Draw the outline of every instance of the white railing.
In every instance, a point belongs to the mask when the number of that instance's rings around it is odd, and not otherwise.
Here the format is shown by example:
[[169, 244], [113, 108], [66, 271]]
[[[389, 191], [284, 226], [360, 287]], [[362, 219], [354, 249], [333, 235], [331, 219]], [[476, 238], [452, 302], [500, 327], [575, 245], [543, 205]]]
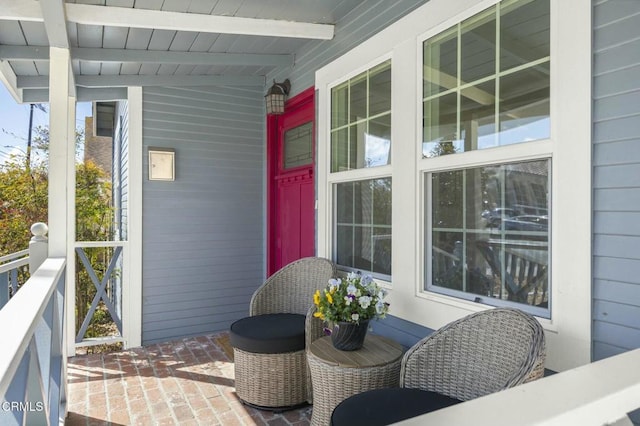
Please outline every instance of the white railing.
[[66, 360], [63, 354], [63, 323], [64, 313], [65, 267], [66, 262], [64, 258], [50, 258], [44, 262], [22, 287], [0, 311], [0, 339], [2, 346], [0, 353], [0, 425], [54, 425], [63, 424], [66, 413]]
[[0, 257], [0, 264], [3, 264], [10, 261], [20, 258], [28, 257], [29, 252], [29, 248], [21, 251], [10, 254]]
[[556, 426], [577, 425], [583, 426], [626, 425], [633, 425], [626, 414], [640, 408], [640, 349], [628, 352], [503, 391], [404, 421], [398, 424], [407, 425], [441, 425], [472, 426], [481, 425], [505, 426], [520, 425]]
[[21, 269], [26, 270], [29, 263], [29, 248], [21, 251], [0, 257], [0, 308], [2, 308], [8, 301], [12, 294], [16, 293], [19, 285], [18, 278], [18, 273]]
[[47, 225], [39, 222], [31, 226], [32, 237], [28, 249], [13, 253], [0, 257], [0, 309], [6, 304], [11, 297], [17, 293], [20, 284], [19, 279], [19, 272], [27, 272], [36, 270], [47, 257], [48, 249], [48, 244], [46, 236], [48, 229]]

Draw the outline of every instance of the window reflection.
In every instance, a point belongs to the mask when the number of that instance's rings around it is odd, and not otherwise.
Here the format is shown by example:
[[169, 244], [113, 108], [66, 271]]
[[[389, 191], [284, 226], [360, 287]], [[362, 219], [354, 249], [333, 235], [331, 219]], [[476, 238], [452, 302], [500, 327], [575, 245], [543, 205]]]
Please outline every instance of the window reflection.
[[391, 276], [391, 178], [367, 180], [335, 184], [335, 205], [334, 257], [338, 265], [346, 268], [369, 271], [385, 276]]
[[431, 241], [428, 280], [432, 287], [535, 306], [544, 309], [548, 309], [549, 295], [548, 261], [549, 257], [549, 159], [525, 162], [472, 168], [464, 170], [446, 171], [429, 174], [431, 193]]
[[331, 172], [337, 172], [363, 168], [380, 166], [390, 164], [391, 124], [391, 61], [387, 61], [351, 79], [347, 82], [333, 88], [331, 94], [332, 116], [331, 133]]
[[[505, 1], [423, 42], [423, 134], [422, 153], [425, 158], [544, 139], [550, 137], [549, 102], [550, 73], [549, 56], [549, 0], [534, 1], [515, 0]], [[497, 50], [496, 33], [501, 43]]]

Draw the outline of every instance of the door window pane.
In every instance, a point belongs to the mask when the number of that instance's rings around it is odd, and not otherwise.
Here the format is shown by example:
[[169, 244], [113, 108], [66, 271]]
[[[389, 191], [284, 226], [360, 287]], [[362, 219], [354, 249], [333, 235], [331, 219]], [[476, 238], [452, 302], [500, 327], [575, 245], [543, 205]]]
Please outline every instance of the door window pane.
[[384, 277], [391, 276], [391, 177], [334, 184], [335, 193], [334, 212], [335, 221], [334, 242], [334, 258], [339, 266], [349, 269], [362, 270], [372, 272]]
[[311, 164], [313, 160], [313, 123], [310, 122], [286, 131], [284, 137], [283, 169], [288, 169]]
[[530, 305], [539, 315], [548, 316], [550, 295], [549, 278], [549, 180], [550, 160], [531, 161], [432, 173], [427, 175], [427, 188], [431, 188], [431, 207], [429, 211], [431, 247], [425, 248], [428, 255], [426, 281], [430, 290], [473, 299], [480, 296], [482, 303], [504, 305]]

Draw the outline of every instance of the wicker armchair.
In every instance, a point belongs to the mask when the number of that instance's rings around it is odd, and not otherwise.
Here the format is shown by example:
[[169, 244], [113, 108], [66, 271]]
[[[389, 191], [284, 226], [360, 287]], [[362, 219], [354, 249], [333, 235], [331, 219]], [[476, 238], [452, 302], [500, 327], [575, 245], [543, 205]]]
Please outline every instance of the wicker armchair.
[[469, 315], [445, 326], [420, 341], [406, 352], [402, 361], [400, 376], [400, 388], [367, 392], [348, 398], [335, 408], [332, 418], [332, 426], [359, 424], [376, 425], [393, 423], [464, 401], [476, 398], [540, 378], [544, 373], [545, 349], [544, 331], [538, 321], [530, 315], [516, 309], [498, 308]]
[[[334, 263], [322, 258], [309, 257], [295, 261], [276, 272], [255, 291], [250, 302], [250, 317], [239, 320], [231, 326], [231, 342], [234, 347], [235, 377], [236, 393], [243, 402], [253, 406], [280, 411], [303, 404], [311, 400], [311, 387], [306, 355], [306, 349], [311, 342], [322, 335], [322, 322], [313, 317], [313, 293], [327, 285], [328, 280], [336, 275]], [[276, 333], [291, 326], [294, 334], [273, 336], [281, 341], [275, 343], [276, 347], [285, 340], [286, 351], [274, 353], [268, 346], [274, 344], [269, 333]], [[260, 315], [259, 326], [266, 327], [262, 330], [239, 332], [245, 336], [239, 336], [238, 325]], [[270, 326], [263, 320], [286, 315], [293, 318], [297, 324], [300, 319], [300, 332], [290, 323]], [[294, 342], [291, 350], [291, 341], [297, 341], [297, 334], [303, 339], [300, 344]]]

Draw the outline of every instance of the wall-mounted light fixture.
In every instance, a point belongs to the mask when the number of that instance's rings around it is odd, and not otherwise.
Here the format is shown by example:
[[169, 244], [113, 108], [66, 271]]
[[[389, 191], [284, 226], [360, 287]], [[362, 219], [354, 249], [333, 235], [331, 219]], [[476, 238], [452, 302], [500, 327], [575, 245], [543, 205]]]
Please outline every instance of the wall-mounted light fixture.
[[175, 151], [173, 148], [155, 147], [149, 147], [148, 154], [149, 152], [149, 180], [170, 181], [175, 181]]
[[275, 80], [273, 85], [268, 91], [265, 97], [266, 103], [266, 108], [267, 114], [274, 114], [278, 115], [284, 113], [284, 108], [286, 96], [288, 95], [291, 87], [290, 81], [287, 78], [284, 82], [280, 83], [276, 83]]

